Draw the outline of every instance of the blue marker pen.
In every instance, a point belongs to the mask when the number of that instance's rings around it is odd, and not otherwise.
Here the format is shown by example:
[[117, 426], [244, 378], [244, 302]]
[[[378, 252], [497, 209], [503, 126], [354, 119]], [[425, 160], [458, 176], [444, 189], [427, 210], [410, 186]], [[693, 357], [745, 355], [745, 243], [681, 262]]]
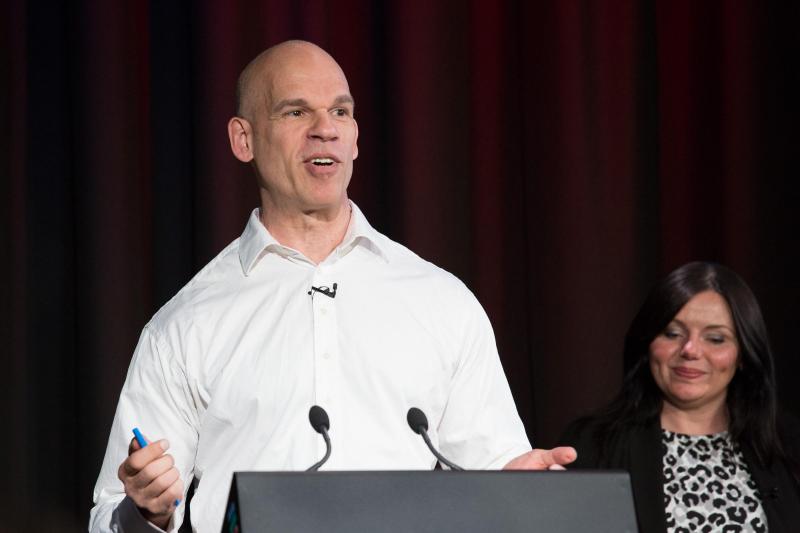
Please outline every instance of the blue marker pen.
[[[138, 428], [133, 428], [133, 432], [134, 436], [141, 448], [147, 447], [148, 443]], [[177, 498], [174, 503], [176, 507], [180, 504], [181, 500]]]
[[141, 448], [147, 447], [148, 443], [138, 428], [133, 428], [133, 433], [137, 441]]

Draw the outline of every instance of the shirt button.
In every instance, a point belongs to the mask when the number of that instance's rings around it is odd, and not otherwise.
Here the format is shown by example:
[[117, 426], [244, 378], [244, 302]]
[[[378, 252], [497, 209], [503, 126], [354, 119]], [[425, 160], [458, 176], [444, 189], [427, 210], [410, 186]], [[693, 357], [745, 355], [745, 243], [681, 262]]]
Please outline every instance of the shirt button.
[[323, 355], [323, 358], [327, 360], [331, 359], [329, 358], [331, 357], [329, 352], [325, 352]]
[[320, 310], [320, 312], [322, 315], [326, 315], [327, 313], [327, 309], [326, 307], [322, 307]]

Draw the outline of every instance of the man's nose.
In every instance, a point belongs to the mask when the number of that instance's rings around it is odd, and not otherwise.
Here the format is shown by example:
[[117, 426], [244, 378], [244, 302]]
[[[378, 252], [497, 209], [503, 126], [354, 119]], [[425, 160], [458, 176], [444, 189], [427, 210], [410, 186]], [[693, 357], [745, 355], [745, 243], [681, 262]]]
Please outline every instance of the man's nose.
[[334, 122], [330, 114], [326, 111], [321, 111], [316, 113], [315, 113], [313, 122], [309, 130], [308, 135], [311, 138], [326, 141], [330, 141], [338, 139], [338, 131]]

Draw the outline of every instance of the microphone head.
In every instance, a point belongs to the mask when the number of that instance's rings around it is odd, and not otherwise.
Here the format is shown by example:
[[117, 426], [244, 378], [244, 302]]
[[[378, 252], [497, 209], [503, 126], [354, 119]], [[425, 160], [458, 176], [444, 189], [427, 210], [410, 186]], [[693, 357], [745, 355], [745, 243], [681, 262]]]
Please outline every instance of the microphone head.
[[330, 428], [329, 418], [327, 412], [321, 407], [317, 405], [313, 405], [310, 409], [309, 414], [309, 420], [314, 430], [319, 433], [322, 433], [322, 429], [329, 430]]
[[415, 433], [420, 434], [428, 429], [428, 423], [426, 415], [420, 409], [413, 407], [409, 409], [407, 416], [407, 421], [410, 427]]

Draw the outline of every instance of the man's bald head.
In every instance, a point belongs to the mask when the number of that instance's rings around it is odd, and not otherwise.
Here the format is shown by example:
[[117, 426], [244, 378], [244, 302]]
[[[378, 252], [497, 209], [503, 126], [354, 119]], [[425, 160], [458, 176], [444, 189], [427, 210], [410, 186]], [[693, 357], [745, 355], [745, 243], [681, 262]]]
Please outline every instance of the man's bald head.
[[265, 104], [266, 94], [274, 76], [280, 74], [282, 69], [291, 66], [293, 62], [313, 60], [329, 63], [328, 67], [336, 69], [346, 84], [346, 78], [343, 72], [333, 57], [320, 47], [310, 42], [301, 40], [289, 40], [273, 46], [262, 52], [247, 65], [241, 73], [237, 81], [236, 92], [236, 115], [252, 122], [258, 109]]
[[253, 60], [242, 72], [237, 88], [237, 115], [228, 121], [228, 133], [232, 151], [239, 161], [252, 164], [258, 178], [263, 211], [288, 220], [313, 214], [318, 217], [337, 217], [348, 208], [347, 189], [358, 153], [358, 126], [354, 116], [354, 104], [345, 75], [334, 59], [318, 46], [302, 41], [289, 41], [268, 49]]

